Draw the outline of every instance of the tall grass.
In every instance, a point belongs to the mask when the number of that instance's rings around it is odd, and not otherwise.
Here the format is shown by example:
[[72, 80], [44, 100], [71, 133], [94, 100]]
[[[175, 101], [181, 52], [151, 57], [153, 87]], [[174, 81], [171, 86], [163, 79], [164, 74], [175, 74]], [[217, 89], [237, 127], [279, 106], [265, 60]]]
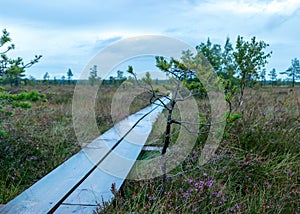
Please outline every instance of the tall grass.
[[[72, 121], [72, 102], [74, 89], [75, 85], [51, 85], [47, 86], [41, 85], [39, 86], [30, 86], [21, 90], [29, 90], [34, 89], [46, 95], [48, 102], [42, 103], [34, 103], [31, 109], [12, 109], [14, 115], [9, 117], [3, 114], [0, 116], [4, 120], [0, 123], [1, 129], [7, 132], [0, 135], [0, 204], [5, 204], [44, 176], [49, 172], [81, 149], [76, 137]], [[113, 97], [117, 89], [115, 86], [107, 85], [99, 88], [95, 102], [95, 115], [98, 128], [100, 134], [112, 127], [114, 124], [128, 115], [146, 106], [145, 102], [138, 99], [134, 99], [133, 105], [129, 107], [129, 112], [123, 114], [113, 120], [111, 116], [111, 106]], [[126, 99], [125, 95], [122, 99]]]
[[[234, 105], [234, 113], [238, 113], [243, 117], [233, 123], [227, 125], [223, 139], [214, 157], [205, 165], [198, 167], [198, 161], [202, 147], [205, 142], [205, 136], [199, 136], [198, 144], [182, 164], [168, 174], [167, 188], [164, 193], [160, 194], [161, 178], [156, 178], [142, 181], [128, 180], [123, 187], [121, 193], [114, 191], [116, 197], [111, 205], [100, 204], [97, 213], [250, 213], [299, 213], [300, 195], [300, 164], [300, 88], [296, 88], [291, 92], [285, 88], [264, 88], [259, 90], [247, 89], [243, 106]], [[153, 154], [143, 154], [143, 158], [151, 158]], [[153, 137], [162, 131], [154, 130]]]

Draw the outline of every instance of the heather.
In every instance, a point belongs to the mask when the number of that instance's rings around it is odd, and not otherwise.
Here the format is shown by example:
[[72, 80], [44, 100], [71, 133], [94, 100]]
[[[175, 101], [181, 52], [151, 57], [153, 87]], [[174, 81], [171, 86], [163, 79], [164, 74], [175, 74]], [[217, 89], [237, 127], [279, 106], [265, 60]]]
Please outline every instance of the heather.
[[[238, 114], [242, 117], [227, 126], [222, 141], [217, 151], [210, 161], [202, 166], [198, 166], [198, 158], [201, 153], [201, 148], [206, 139], [205, 135], [199, 137], [196, 146], [187, 158], [175, 169], [168, 173], [166, 192], [160, 192], [161, 186], [161, 178], [159, 177], [153, 179], [138, 181], [128, 179], [119, 192], [112, 188], [115, 198], [111, 204], [99, 204], [98, 213], [234, 213], [297, 213], [299, 209], [300, 178], [299, 173], [300, 136], [299, 132], [300, 106], [300, 88], [295, 88], [291, 91], [284, 87], [266, 87], [258, 89], [246, 89], [245, 100], [242, 106], [235, 103], [233, 112]], [[150, 158], [160, 154], [143, 153], [140, 158]]]

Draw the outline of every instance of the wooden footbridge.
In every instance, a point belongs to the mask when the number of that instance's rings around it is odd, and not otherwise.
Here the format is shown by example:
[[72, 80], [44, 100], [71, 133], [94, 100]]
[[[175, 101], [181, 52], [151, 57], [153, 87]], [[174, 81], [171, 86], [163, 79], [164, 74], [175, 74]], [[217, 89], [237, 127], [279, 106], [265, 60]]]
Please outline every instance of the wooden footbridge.
[[80, 151], [15, 198], [0, 208], [0, 213], [26, 213], [30, 214], [45, 213], [92, 213], [96, 208], [98, 203], [107, 202], [113, 200], [113, 193], [110, 191], [112, 183], [115, 183], [116, 189], [120, 188], [134, 164], [142, 149], [151, 131], [153, 124], [164, 107], [152, 104], [118, 123], [112, 128], [97, 138]]

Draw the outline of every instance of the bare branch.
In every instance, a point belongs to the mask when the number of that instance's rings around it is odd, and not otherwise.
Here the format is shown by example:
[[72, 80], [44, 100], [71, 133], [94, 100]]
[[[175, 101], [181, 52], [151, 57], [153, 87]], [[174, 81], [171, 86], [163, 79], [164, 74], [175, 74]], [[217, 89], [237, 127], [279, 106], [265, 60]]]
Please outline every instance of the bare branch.
[[[13, 43], [11, 46], [7, 47], [7, 50], [3, 52], [0, 53], [0, 55], [5, 54], [16, 47], [15, 46]], [[0, 47], [1, 47], [1, 46], [0, 45]]]
[[184, 101], [194, 96], [202, 94], [201, 92], [194, 93], [190, 92], [191, 93], [187, 96], [183, 98], [179, 98], [175, 100], [177, 101]]
[[[163, 97], [159, 98], [155, 97], [155, 100], [153, 103], [156, 101], [159, 101], [163, 107], [164, 107], [168, 110], [170, 110], [169, 106], [163, 102], [161, 98], [165, 98], [167, 97]], [[169, 99], [170, 101], [172, 100], [170, 99]], [[155, 94], [153, 95], [155, 96]]]
[[35, 59], [32, 60], [28, 63], [21, 67], [23, 68], [23, 69], [31, 67], [31, 66], [39, 61], [40, 58], [41, 60], [42, 55], [37, 56], [36, 54]]
[[212, 130], [201, 132], [196, 132], [189, 130], [189, 128], [183, 124], [181, 124], [182, 127], [186, 129], [186, 131], [187, 131], [192, 134], [198, 134], [196, 135], [206, 134], [212, 132]]
[[207, 126], [211, 126], [223, 123], [226, 123], [226, 120], [221, 121], [212, 123], [195, 123], [184, 121], [176, 121], [176, 124], [181, 124], [196, 125]]

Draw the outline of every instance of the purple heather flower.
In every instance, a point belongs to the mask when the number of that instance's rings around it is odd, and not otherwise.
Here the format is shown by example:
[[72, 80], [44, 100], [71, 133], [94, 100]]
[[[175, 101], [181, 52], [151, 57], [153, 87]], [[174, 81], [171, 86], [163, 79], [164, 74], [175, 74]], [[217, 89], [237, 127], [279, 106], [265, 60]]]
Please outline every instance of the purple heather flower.
[[190, 196], [190, 192], [185, 192], [184, 194], [183, 192], [183, 197], [186, 198], [188, 198]]
[[220, 197], [221, 196], [221, 192], [219, 190], [218, 192], [213, 192], [212, 195], [213, 193], [216, 197]]
[[230, 207], [229, 210], [230, 212], [234, 212], [234, 207]]
[[193, 179], [189, 179], [189, 181], [187, 181], [191, 184], [195, 182], [194, 181]]
[[195, 186], [198, 190], [203, 188], [204, 184], [204, 181], [199, 181], [201, 182], [197, 182], [196, 181]]
[[209, 180], [207, 183], [206, 181], [206, 186], [210, 188], [213, 184], [214, 182], [214, 180], [213, 179]]

